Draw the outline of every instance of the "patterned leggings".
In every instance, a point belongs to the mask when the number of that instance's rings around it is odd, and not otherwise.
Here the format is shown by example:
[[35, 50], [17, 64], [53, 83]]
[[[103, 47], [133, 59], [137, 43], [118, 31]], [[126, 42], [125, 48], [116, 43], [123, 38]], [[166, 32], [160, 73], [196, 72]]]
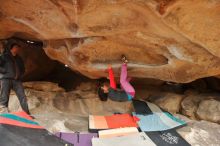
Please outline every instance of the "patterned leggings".
[[127, 76], [127, 64], [123, 63], [121, 69], [120, 82], [121, 86], [126, 92], [127, 93], [133, 97], [135, 96], [135, 90], [131, 84], [130, 83]]

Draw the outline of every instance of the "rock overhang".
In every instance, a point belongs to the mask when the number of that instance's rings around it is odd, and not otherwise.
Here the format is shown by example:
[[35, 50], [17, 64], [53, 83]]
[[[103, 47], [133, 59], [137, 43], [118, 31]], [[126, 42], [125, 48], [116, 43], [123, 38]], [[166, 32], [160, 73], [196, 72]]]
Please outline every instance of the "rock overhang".
[[129, 1], [93, 1], [89, 0], [71, 1], [52, 0], [48, 1], [43, 0], [35, 1], [24, 1], [26, 0], [14, 1], [1, 1], [0, 12], [0, 38], [2, 39], [14, 36], [22, 37], [28, 39], [41, 40], [45, 43], [44, 49], [47, 55], [51, 58], [68, 65], [71, 69], [79, 72], [91, 78], [99, 78], [107, 75], [105, 69], [110, 62], [112, 64], [118, 76], [119, 73], [120, 61], [120, 55], [125, 54], [129, 60], [129, 75], [138, 78], [154, 78], [162, 80], [182, 83], [189, 82], [200, 78], [219, 75], [220, 71], [219, 47], [220, 43], [218, 39], [220, 35], [219, 28], [220, 16], [218, 15], [220, 11], [220, 3], [217, 1], [202, 1], [198, 0], [194, 1], [169, 0]]

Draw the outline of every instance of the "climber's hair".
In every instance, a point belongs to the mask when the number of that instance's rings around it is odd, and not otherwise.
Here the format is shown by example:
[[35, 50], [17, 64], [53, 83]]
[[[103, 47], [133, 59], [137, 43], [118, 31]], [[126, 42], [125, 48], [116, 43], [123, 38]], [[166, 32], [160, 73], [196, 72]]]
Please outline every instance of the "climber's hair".
[[106, 84], [107, 80], [105, 79], [100, 79], [98, 85], [98, 95], [101, 101], [107, 101], [108, 97], [108, 93], [105, 93], [103, 89], [101, 88]]
[[101, 85], [98, 89], [98, 94], [101, 101], [107, 101], [108, 97], [108, 93], [104, 93], [104, 89], [103, 91], [102, 87]]

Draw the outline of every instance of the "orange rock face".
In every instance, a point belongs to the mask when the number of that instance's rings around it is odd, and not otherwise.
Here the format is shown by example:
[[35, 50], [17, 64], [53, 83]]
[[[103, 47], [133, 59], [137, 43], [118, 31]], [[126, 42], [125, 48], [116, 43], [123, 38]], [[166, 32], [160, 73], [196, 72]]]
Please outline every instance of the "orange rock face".
[[45, 44], [44, 50], [49, 57], [68, 65], [72, 69], [92, 78], [97, 78], [107, 76], [105, 70], [108, 64], [112, 64], [118, 76], [119, 75], [120, 59], [122, 54], [126, 55], [129, 60], [129, 75], [139, 78], [154, 78], [168, 81], [181, 82], [189, 82], [199, 78], [211, 76], [215, 76], [220, 74], [220, 14], [220, 0], [125, 0], [29, 0], [0, 0], [0, 38], [2, 39], [14, 36], [31, 39], [43, 40]]

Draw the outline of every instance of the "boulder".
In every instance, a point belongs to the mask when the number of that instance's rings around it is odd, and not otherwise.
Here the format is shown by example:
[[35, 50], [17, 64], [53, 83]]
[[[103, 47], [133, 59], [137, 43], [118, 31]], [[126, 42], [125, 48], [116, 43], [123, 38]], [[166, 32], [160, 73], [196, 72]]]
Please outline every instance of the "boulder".
[[15, 94], [11, 94], [9, 100], [9, 107], [8, 107], [10, 112], [19, 111], [21, 111], [22, 110], [18, 99], [16, 95]]
[[[192, 90], [187, 90], [185, 93], [185, 97], [181, 103], [181, 114], [182, 114], [192, 119], [198, 119], [210, 121], [214, 122], [218, 122], [215, 120], [213, 120], [218, 117], [219, 117], [218, 110], [219, 112], [219, 93], [213, 92], [199, 93], [198, 91]], [[213, 117], [214, 119], [212, 119]], [[208, 118], [209, 117], [211, 118]]]
[[151, 97], [150, 101], [151, 101], [156, 104], [160, 107], [166, 111], [170, 112], [171, 113], [179, 113], [181, 106], [181, 102], [184, 97], [184, 95], [172, 93], [164, 93], [160, 95], [155, 98], [156, 97]]
[[50, 91], [54, 91], [52, 92], [58, 91], [56, 92], [60, 91], [61, 92], [65, 91], [62, 87], [58, 86], [58, 84], [50, 82], [40, 81], [35, 81], [33, 82], [24, 82], [23, 85], [25, 88], [32, 89], [40, 91], [46, 91], [44, 92]]
[[220, 101], [213, 99], [206, 99], [208, 100], [203, 100], [199, 105], [198, 109], [196, 113], [199, 119], [205, 120], [218, 123], [220, 124]]
[[34, 1], [20, 0], [18, 1], [6, 0], [0, 2], [0, 39], [5, 39], [14, 36], [30, 40], [42, 40], [44, 43], [44, 50], [49, 57], [62, 63], [68, 65], [71, 69], [91, 78], [107, 77], [105, 70], [110, 62], [116, 72], [116, 76], [119, 76], [120, 69], [120, 58], [123, 53], [129, 60], [129, 75], [136, 78], [151, 78], [182, 83], [190, 82], [197, 79], [212, 76], [216, 76], [220, 74], [220, 56], [219, 23], [220, 3], [216, 0], [208, 0], [204, 1], [198, 0], [189, 1], [173, 0], [167, 0], [129, 1], [125, 0], [117, 1], [83, 0], [76, 0], [72, 1], [66, 0], [40, 0]]
[[191, 120], [186, 127], [181, 128], [177, 130], [178, 134], [179, 132], [181, 136], [193, 146], [208, 146], [206, 145], [214, 146], [218, 146], [220, 143], [219, 135], [220, 133], [220, 125], [218, 124], [206, 121], [195, 121]]
[[[37, 97], [39, 96], [36, 96], [32, 90], [27, 89], [25, 90], [26, 94], [28, 101], [27, 99], [28, 105], [30, 110], [34, 109], [40, 106], [41, 102], [40, 103], [40, 98]], [[22, 110], [18, 99], [15, 93], [13, 91], [10, 95], [9, 102], [9, 111], [12, 112], [16, 111], [20, 111]], [[29, 94], [32, 93], [31, 95]]]
[[[66, 92], [42, 91], [31, 89], [25, 89], [26, 93], [29, 107], [31, 113], [41, 125], [45, 127], [52, 132], [65, 131], [69, 132], [72, 131], [88, 131], [88, 117], [90, 114], [99, 115], [110, 115], [116, 113], [131, 113], [133, 109], [131, 102], [116, 102], [109, 100], [105, 102], [100, 101], [96, 94], [91, 91], [86, 91], [78, 90], [70, 92]], [[13, 92], [10, 97], [9, 108], [10, 111], [17, 111], [21, 110], [19, 102], [16, 96]]]
[[90, 91], [95, 92], [97, 89], [97, 82], [96, 81], [92, 82], [91, 81], [89, 82], [84, 82], [80, 83], [80, 85], [76, 87], [76, 90], [86, 91]]
[[199, 104], [199, 103], [206, 97], [202, 95], [197, 92], [189, 91], [187, 91], [186, 96], [181, 103], [181, 112], [182, 114], [187, 116], [191, 118], [192, 119], [196, 119], [196, 118], [195, 114], [198, 108]]

